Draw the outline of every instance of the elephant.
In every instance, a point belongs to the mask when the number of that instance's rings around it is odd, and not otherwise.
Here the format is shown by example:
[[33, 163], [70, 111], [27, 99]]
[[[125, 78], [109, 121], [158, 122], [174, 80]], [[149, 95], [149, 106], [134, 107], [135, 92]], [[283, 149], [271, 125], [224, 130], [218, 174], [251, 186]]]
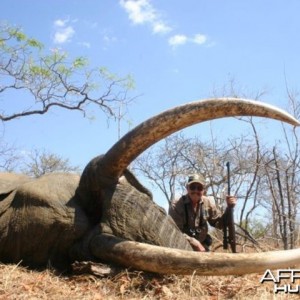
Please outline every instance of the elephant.
[[139, 182], [128, 167], [141, 153], [160, 140], [177, 131], [198, 123], [225, 117], [244, 116], [254, 116], [274, 119], [296, 126], [300, 124], [297, 119], [277, 107], [253, 100], [238, 98], [210, 98], [184, 104], [165, 111], [145, 121], [127, 133], [104, 154], [93, 158], [87, 165], [81, 175], [62, 173], [51, 173], [35, 179], [17, 173], [0, 173], [0, 260], [4, 263], [20, 263], [32, 267], [44, 267], [50, 264], [58, 267], [70, 265], [73, 261], [87, 261], [104, 262], [154, 273], [171, 274], [222, 275], [238, 275], [263, 271], [272, 268], [290, 267], [300, 262], [300, 249], [254, 253], [202, 253], [193, 251], [183, 234], [177, 227], [172, 219], [153, 199], [152, 193]]

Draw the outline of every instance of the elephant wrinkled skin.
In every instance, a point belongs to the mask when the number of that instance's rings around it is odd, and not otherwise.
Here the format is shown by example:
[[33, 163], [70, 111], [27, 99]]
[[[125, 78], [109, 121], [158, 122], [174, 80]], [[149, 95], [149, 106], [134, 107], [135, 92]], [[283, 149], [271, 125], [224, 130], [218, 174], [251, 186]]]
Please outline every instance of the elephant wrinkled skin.
[[46, 266], [50, 261], [52, 265], [63, 266], [71, 264], [74, 260], [89, 260], [110, 262], [147, 271], [163, 273], [210, 275], [241, 274], [261, 271], [267, 268], [288, 267], [300, 262], [300, 249], [249, 254], [202, 253], [194, 252], [173, 221], [153, 200], [151, 192], [144, 187], [127, 168], [136, 157], [156, 142], [177, 131], [194, 124], [229, 116], [257, 116], [275, 119], [298, 126], [299, 122], [287, 113], [272, 106], [255, 101], [235, 98], [218, 98], [192, 102], [166, 111], [142, 123], [119, 140], [106, 154], [96, 157], [88, 164], [80, 177], [73, 174], [50, 174], [34, 179], [18, 174], [0, 173], [0, 261], [10, 263], [22, 263], [29, 266]]

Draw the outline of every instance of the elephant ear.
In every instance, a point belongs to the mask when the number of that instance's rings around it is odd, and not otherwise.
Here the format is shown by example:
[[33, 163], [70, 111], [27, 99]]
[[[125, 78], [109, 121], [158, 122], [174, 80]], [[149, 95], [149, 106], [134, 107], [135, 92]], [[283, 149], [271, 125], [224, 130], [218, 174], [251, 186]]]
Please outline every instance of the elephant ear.
[[31, 178], [27, 176], [22, 174], [8, 173], [0, 173], [0, 195], [8, 194], [9, 193], [16, 189], [23, 184], [32, 180]]

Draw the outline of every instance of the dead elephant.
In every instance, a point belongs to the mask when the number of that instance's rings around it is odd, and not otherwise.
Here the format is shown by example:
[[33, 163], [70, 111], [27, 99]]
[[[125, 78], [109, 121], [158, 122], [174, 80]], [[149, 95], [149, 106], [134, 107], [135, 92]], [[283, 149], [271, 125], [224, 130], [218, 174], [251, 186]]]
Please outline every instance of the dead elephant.
[[17, 263], [21, 261], [28, 266], [44, 266], [50, 261], [53, 265], [69, 264], [76, 260], [89, 260], [111, 262], [124, 266], [152, 272], [182, 274], [215, 275], [241, 274], [264, 271], [269, 268], [279, 268], [291, 266], [300, 262], [300, 249], [248, 254], [201, 253], [194, 252], [174, 223], [158, 205], [153, 201], [151, 193], [127, 170], [128, 165], [140, 154], [156, 142], [179, 130], [194, 124], [223, 117], [238, 116], [257, 116], [275, 119], [295, 125], [299, 125], [298, 121], [288, 114], [277, 108], [255, 101], [232, 98], [218, 98], [189, 103], [166, 111], [144, 122], [128, 133], [111, 148], [105, 155], [94, 158], [86, 167], [81, 177], [70, 174], [49, 174], [34, 180], [22, 175], [4, 173], [0, 174], [0, 260], [4, 262]]

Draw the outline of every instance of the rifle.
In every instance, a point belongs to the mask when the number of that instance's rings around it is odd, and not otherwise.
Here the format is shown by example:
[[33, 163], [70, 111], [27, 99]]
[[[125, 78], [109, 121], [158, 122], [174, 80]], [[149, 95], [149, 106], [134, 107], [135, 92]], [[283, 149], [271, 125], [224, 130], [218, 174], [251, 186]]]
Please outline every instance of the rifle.
[[[228, 206], [226, 212], [224, 216], [223, 240], [223, 249], [228, 249], [228, 242], [230, 245], [231, 249], [233, 253], [236, 253], [236, 242], [235, 235], [234, 214], [234, 208], [229, 206]], [[231, 189], [230, 182], [230, 163], [228, 162], [226, 163], [227, 171], [228, 192], [227, 194], [230, 195], [231, 191], [229, 190]]]

